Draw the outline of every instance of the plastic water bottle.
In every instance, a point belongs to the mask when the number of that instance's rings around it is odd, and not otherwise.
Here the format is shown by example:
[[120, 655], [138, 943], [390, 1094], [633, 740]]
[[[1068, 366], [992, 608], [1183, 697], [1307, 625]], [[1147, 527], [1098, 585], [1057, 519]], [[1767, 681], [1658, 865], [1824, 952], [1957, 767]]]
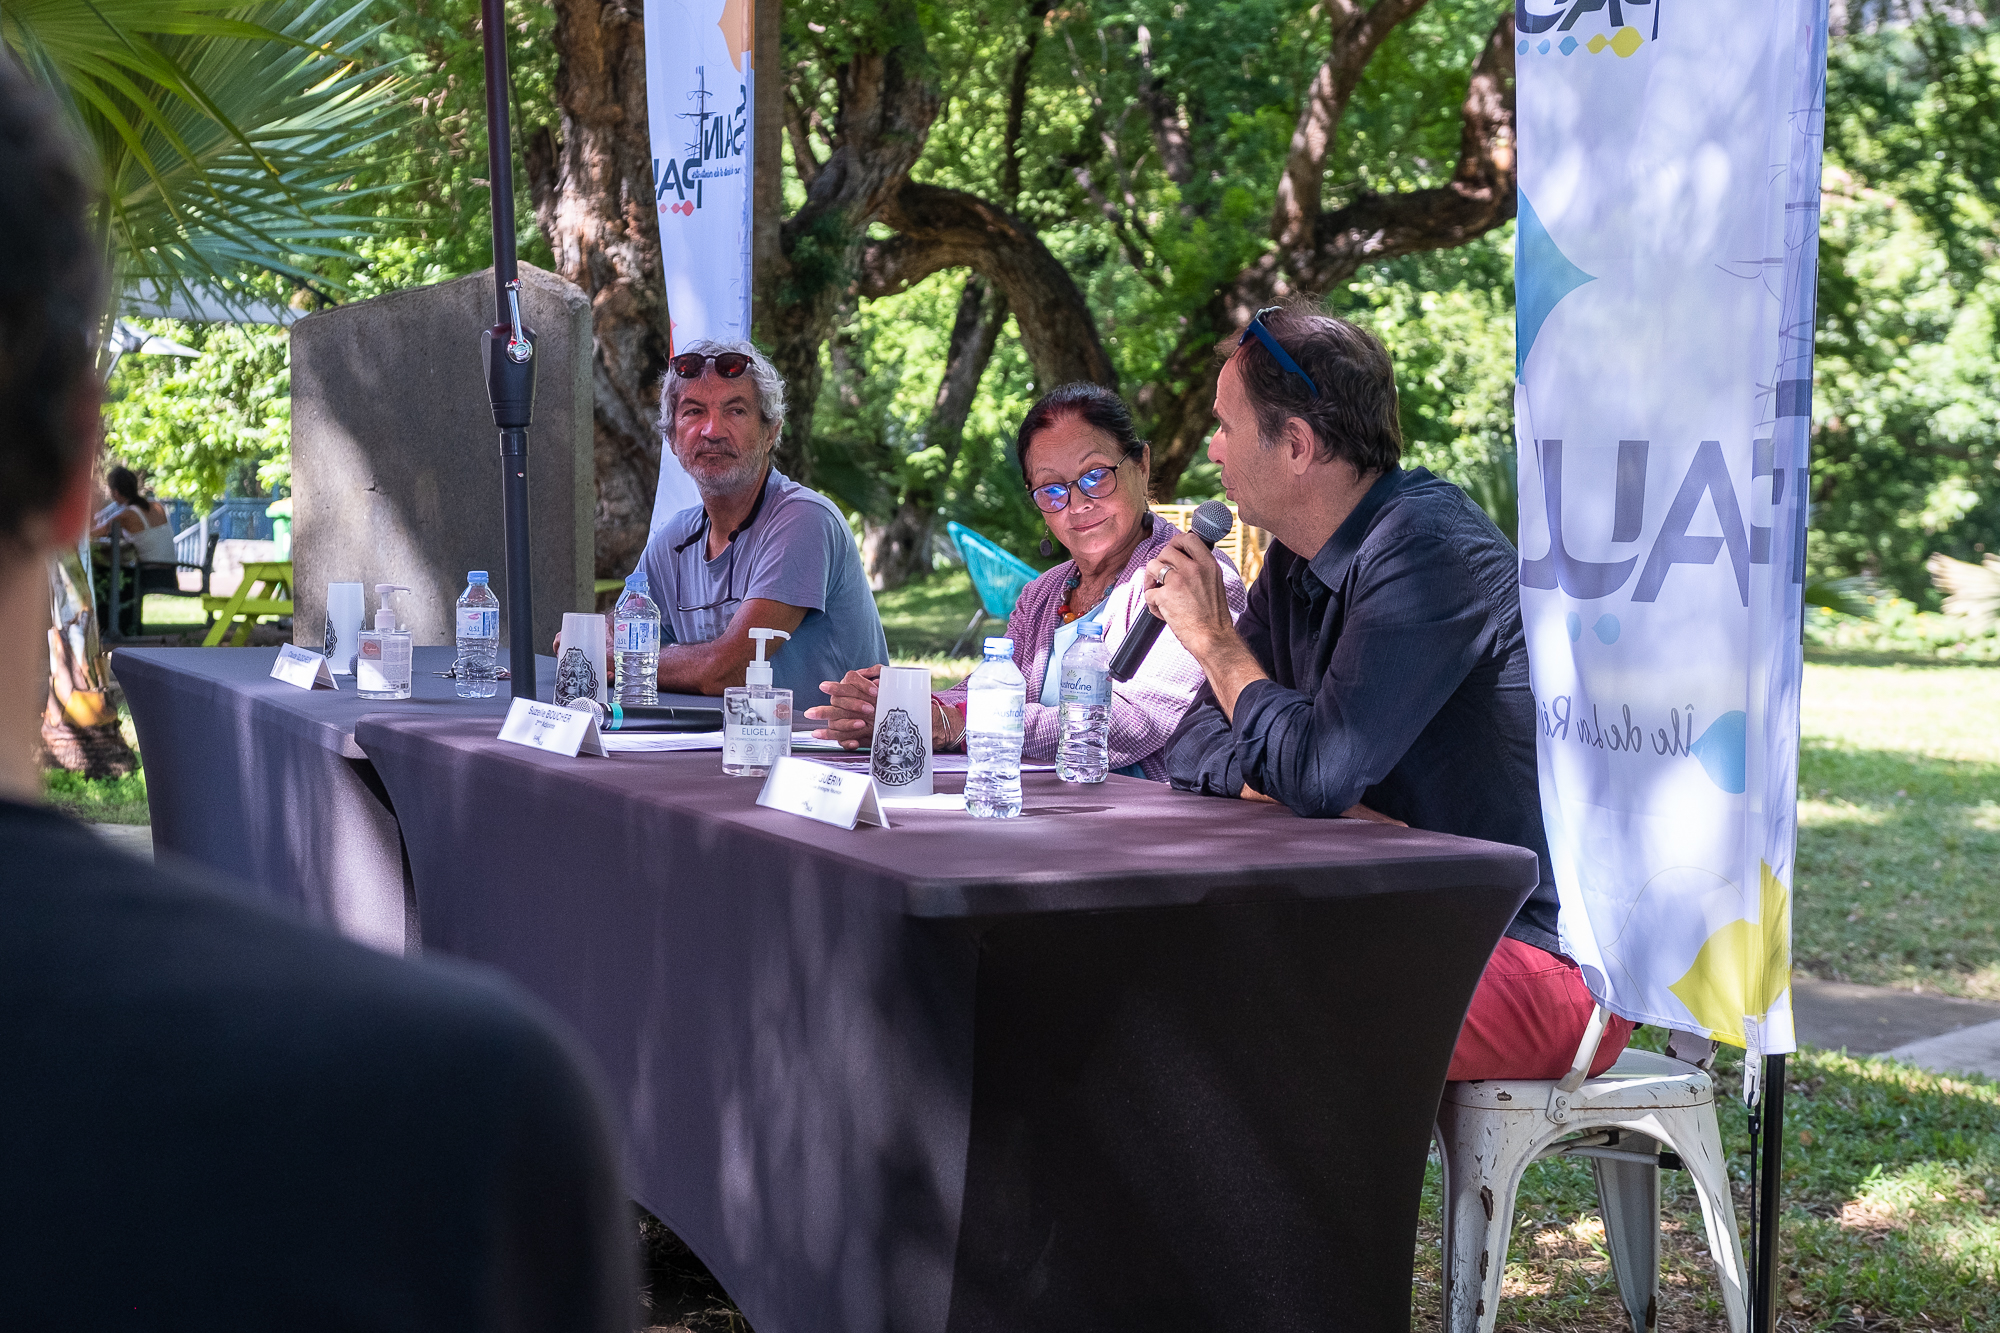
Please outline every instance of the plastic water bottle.
[[488, 698], [496, 694], [499, 602], [489, 586], [487, 571], [468, 572], [468, 585], [456, 602], [456, 632], [457, 654], [454, 669], [456, 694], [463, 698]]
[[1104, 642], [1105, 629], [1101, 623], [1083, 624], [1060, 664], [1060, 733], [1056, 772], [1064, 782], [1103, 783], [1108, 772], [1108, 740], [1111, 694], [1108, 672], [1109, 655]]
[[984, 660], [968, 680], [966, 743], [968, 754], [968, 771], [964, 791], [966, 808], [973, 816], [983, 818], [1012, 818], [1020, 815], [1022, 807], [1020, 763], [1024, 732], [1025, 681], [1013, 661], [1013, 641], [1002, 636], [984, 640]]
[[625, 590], [615, 607], [613, 621], [613, 646], [616, 674], [616, 702], [622, 705], [650, 706], [657, 703], [657, 678], [662, 619], [659, 607], [649, 596], [649, 578], [641, 570], [627, 577]]

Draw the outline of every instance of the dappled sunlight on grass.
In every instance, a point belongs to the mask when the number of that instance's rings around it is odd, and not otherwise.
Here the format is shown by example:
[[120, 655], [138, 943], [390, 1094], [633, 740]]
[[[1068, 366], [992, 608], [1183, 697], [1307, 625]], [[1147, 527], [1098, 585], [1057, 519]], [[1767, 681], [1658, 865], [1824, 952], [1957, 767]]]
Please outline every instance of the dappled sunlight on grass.
[[[1793, 1058], [1788, 1080], [1780, 1313], [1785, 1328], [1822, 1329], [1852, 1326], [1980, 1330], [2000, 1327], [2000, 1086], [1982, 1078], [1941, 1075], [1880, 1059], [1804, 1050]], [[1528, 1168], [1519, 1195], [1498, 1327], [1622, 1333], [1629, 1327], [1608, 1258], [1590, 1168], [1582, 1161], [1547, 1161]], [[1684, 1174], [1662, 1172], [1662, 1273], [1658, 1328], [1721, 1332], [1726, 1326], [1699, 1207]], [[1749, 1154], [1745, 1112], [1734, 1095], [1740, 1084], [1741, 1052], [1725, 1049], [1718, 1071], [1718, 1120], [1725, 1138], [1739, 1219], [1747, 1219]], [[1438, 1169], [1434, 1161], [1427, 1175], [1413, 1312], [1418, 1328], [1437, 1329], [1441, 1297]], [[1643, 1029], [1635, 1044], [1658, 1046], [1661, 1034]]]
[[1803, 703], [1794, 959], [1799, 968], [1818, 977], [1977, 996], [2000, 996], [2000, 896], [1994, 893], [1994, 866], [2000, 866], [2000, 671], [1990, 667], [1872, 667], [1808, 664]]

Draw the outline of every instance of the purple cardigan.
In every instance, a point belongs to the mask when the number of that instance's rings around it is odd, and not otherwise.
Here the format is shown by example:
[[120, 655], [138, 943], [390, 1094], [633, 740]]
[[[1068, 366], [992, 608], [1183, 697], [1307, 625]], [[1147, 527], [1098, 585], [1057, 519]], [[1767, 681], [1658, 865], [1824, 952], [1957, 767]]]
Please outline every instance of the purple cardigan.
[[[1113, 684], [1108, 764], [1115, 769], [1138, 763], [1151, 780], [1166, 781], [1166, 766], [1160, 751], [1205, 681], [1204, 672], [1169, 628], [1161, 634], [1131, 681]], [[1009, 618], [1008, 635], [1014, 643], [1014, 659], [1026, 681], [1024, 759], [1051, 763], [1057, 755], [1060, 709], [1039, 704], [1068, 577], [1076, 571], [1074, 561], [1066, 561], [1034, 579], [1023, 589]], [[1108, 650], [1114, 654], [1143, 606], [1140, 587], [1143, 567], [1179, 529], [1155, 515], [1152, 534], [1138, 544], [1108, 595], [1102, 617]], [[1232, 560], [1219, 550], [1214, 556], [1221, 568], [1232, 618], [1242, 615], [1247, 592]], [[967, 685], [962, 681], [934, 697], [947, 706], [964, 710]]]

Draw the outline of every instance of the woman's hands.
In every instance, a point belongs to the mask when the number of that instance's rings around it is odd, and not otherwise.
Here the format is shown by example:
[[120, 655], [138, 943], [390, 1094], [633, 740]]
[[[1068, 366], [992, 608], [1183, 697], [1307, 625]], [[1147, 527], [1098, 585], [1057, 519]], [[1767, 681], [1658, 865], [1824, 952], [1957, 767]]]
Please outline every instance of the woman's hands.
[[838, 741], [844, 749], [855, 749], [871, 741], [881, 665], [877, 665], [849, 672], [838, 682], [822, 682], [821, 689], [832, 702], [806, 710], [805, 717], [824, 724], [812, 734], [818, 739]]

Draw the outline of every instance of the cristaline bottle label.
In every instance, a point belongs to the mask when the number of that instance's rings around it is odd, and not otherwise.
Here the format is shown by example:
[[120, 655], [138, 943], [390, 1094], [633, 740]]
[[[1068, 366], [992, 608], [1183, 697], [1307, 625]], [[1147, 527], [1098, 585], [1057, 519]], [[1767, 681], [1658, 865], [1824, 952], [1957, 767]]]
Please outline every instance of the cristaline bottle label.
[[987, 690], [975, 689], [967, 693], [967, 732], [989, 734], [1023, 733], [1024, 694], [1020, 691]]

